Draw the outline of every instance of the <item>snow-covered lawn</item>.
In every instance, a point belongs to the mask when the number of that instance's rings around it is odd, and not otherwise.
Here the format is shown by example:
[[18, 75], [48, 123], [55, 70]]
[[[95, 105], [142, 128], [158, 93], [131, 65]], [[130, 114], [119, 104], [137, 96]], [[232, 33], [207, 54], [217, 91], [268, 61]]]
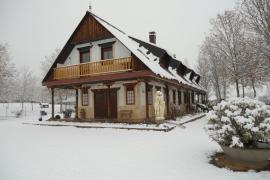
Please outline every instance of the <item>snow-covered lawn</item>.
[[270, 179], [270, 172], [251, 172], [241, 173], [218, 168], [208, 163], [208, 157], [214, 152], [220, 149], [218, 145], [210, 140], [203, 129], [205, 122], [205, 118], [186, 124], [186, 128], [177, 127], [173, 130], [168, 132], [128, 130], [110, 129], [84, 129], [72, 127], [57, 127], [43, 126], [23, 125], [21, 122], [37, 120], [38, 115], [32, 115], [27, 118], [3, 120], [0, 120], [0, 180], [57, 180], [62, 179], [69, 180], [95, 180], [99, 179], [106, 180], [115, 179], [122, 180], [160, 179], [164, 180], [179, 179], [183, 180], [187, 179], [192, 180], [204, 179], [209, 180], [221, 180], [225, 179], [232, 180], [239, 180], [243, 179], [248, 180]]

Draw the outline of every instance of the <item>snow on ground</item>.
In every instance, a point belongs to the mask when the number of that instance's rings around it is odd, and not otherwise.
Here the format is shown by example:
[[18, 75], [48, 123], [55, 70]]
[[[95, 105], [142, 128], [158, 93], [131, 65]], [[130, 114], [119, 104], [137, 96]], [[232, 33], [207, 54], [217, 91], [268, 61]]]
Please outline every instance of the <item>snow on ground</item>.
[[219, 146], [210, 140], [202, 128], [206, 123], [204, 118], [187, 124], [185, 129], [178, 127], [169, 132], [144, 131], [132, 130], [79, 128], [71, 127], [54, 127], [44, 126], [22, 125], [26, 120], [33, 121], [37, 119], [39, 115], [32, 115], [25, 118], [4, 120], [0, 120], [0, 179], [7, 180], [60, 180], [58, 179], [72, 180], [76, 179], [83, 180], [95, 179], [102, 180], [115, 179], [132, 180], [167, 179], [196, 180], [200, 179], [215, 180], [237, 180], [242, 179], [249, 180], [260, 179], [265, 180], [270, 178], [270, 172], [233, 172], [226, 169], [220, 169], [208, 163], [208, 158], [214, 151], [220, 151]]

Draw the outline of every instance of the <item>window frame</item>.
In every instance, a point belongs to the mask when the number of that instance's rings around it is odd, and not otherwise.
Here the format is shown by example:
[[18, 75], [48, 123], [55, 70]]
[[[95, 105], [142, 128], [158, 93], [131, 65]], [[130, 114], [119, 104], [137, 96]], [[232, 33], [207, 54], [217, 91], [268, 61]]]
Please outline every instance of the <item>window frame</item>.
[[[81, 88], [81, 105], [84, 106], [89, 106], [89, 93], [88, 88]], [[85, 103], [85, 98], [84, 100], [85, 96], [83, 95], [87, 95], [87, 100]]]
[[[92, 46], [85, 46], [87, 47], [78, 48], [79, 54], [79, 62], [82, 63], [89, 63], [91, 60], [91, 55], [90, 50]], [[86, 62], [82, 62], [82, 59], [83, 55], [81, 55], [86, 53], [88, 53], [89, 57], [89, 60]]]
[[[113, 46], [107, 46], [105, 47], [101, 47], [101, 60], [104, 60], [113, 59], [113, 50]], [[110, 58], [108, 58], [104, 59], [104, 52], [106, 52], [107, 51], [111, 51], [112, 57]]]
[[[129, 85], [127, 86], [126, 87], [126, 105], [134, 105], [135, 103], [135, 94], [134, 85]], [[132, 98], [133, 100], [131, 103], [128, 98], [129, 98], [128, 93], [128, 91], [132, 91], [134, 93], [132, 94], [133, 96]]]
[[107, 60], [103, 58], [105, 57], [104, 56], [103, 53], [104, 49], [111, 48], [112, 54], [112, 58], [109, 59], [113, 59], [114, 57], [114, 53], [113, 46], [116, 41], [111, 41], [113, 42], [102, 43], [97, 45], [100, 47], [100, 56], [101, 60]]

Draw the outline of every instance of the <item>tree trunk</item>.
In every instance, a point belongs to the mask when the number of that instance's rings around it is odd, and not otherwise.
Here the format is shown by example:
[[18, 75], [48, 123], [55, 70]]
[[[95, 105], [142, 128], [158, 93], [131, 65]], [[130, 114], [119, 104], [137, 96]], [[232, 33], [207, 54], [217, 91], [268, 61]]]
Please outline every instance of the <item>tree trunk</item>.
[[238, 79], [235, 80], [236, 86], [237, 97], [240, 97], [239, 88], [239, 84]]
[[226, 86], [226, 82], [224, 82], [223, 85], [223, 99], [226, 100], [226, 90], [227, 90]]
[[242, 96], [244, 99], [245, 95], [245, 87], [242, 83]]
[[254, 98], [256, 98], [256, 93], [255, 82], [253, 78], [252, 80], [252, 86], [254, 94]]

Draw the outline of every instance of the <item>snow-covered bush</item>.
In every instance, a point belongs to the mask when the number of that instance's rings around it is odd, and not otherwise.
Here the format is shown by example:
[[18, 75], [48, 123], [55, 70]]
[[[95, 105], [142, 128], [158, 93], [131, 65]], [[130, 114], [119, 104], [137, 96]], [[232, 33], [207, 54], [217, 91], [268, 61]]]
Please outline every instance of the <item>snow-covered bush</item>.
[[258, 141], [270, 142], [270, 107], [259, 101], [247, 98], [235, 98], [228, 101], [223, 101], [212, 108], [214, 109], [207, 114], [208, 123], [205, 128], [212, 139], [222, 145], [233, 147], [244, 148], [258, 148]]

